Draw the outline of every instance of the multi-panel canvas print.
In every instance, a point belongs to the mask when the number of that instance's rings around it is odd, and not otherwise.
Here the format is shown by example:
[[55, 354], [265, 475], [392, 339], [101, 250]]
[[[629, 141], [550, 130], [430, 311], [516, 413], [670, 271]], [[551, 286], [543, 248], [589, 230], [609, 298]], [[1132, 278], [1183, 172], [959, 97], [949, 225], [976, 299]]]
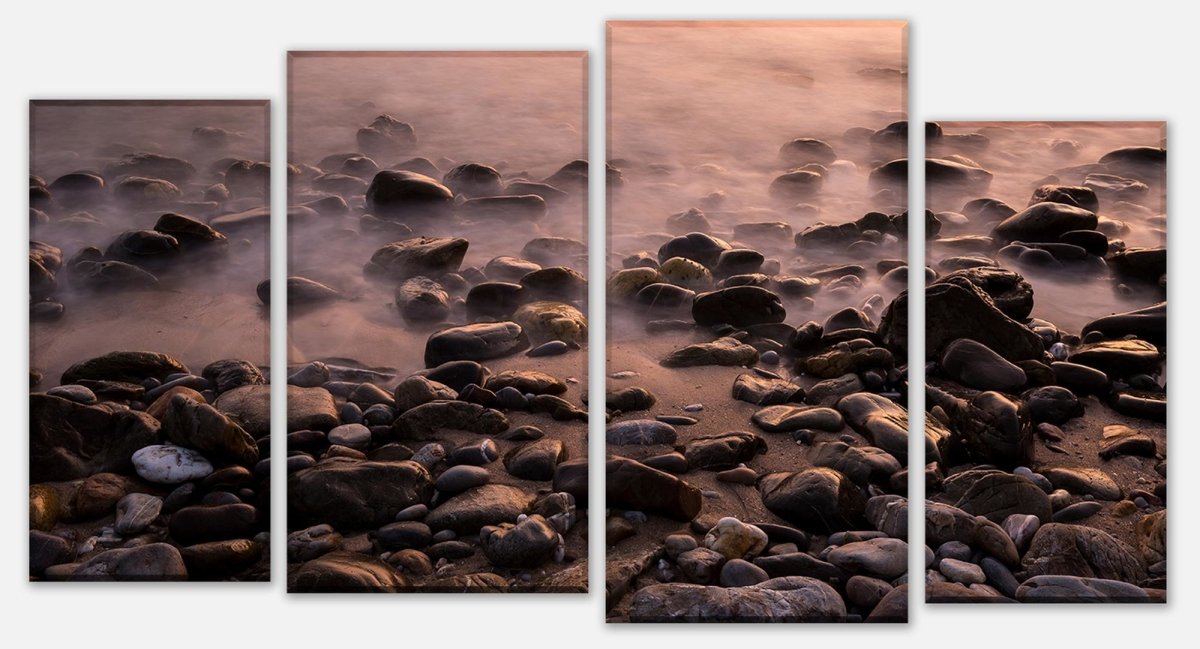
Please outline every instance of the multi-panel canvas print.
[[288, 305], [287, 431], [288, 589], [293, 592], [582, 592], [587, 590], [587, 366], [586, 243], [588, 182], [586, 56], [583, 52], [293, 52], [289, 62], [289, 140], [288, 277], [285, 292]]
[[606, 559], [609, 622], [712, 622], [905, 621], [907, 617], [907, 311], [893, 303], [907, 286], [906, 27], [903, 22], [613, 22], [608, 32], [608, 155]]
[[258, 286], [269, 275], [269, 113], [267, 101], [33, 101], [30, 110], [30, 296], [29, 577], [33, 580], [97, 581], [268, 580], [269, 456], [268, 313]]
[[927, 600], [935, 602], [1160, 602], [1166, 600], [1166, 126], [1160, 122], [939, 122], [926, 126], [927, 243], [926, 338], [928, 434], [936, 443], [926, 461]]

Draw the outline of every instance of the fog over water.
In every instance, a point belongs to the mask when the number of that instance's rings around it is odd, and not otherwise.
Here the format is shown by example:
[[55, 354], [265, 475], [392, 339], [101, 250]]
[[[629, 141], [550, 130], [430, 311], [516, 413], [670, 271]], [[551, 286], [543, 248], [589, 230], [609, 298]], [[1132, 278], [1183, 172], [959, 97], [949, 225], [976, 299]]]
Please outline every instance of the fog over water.
[[[961, 210], [966, 200], [983, 196], [1000, 199], [1018, 211], [1029, 205], [1034, 189], [1045, 184], [1083, 185], [1089, 173], [1106, 173], [1094, 165], [1104, 154], [1119, 148], [1136, 146], [1165, 147], [1165, 134], [1162, 123], [1112, 122], [939, 122], [947, 138], [927, 145], [929, 157], [964, 156], [994, 174], [989, 186], [968, 195], [930, 193], [927, 206], [936, 212]], [[1105, 266], [1076, 267], [1067, 267], [1044, 270], [1016, 267], [1034, 287], [1033, 316], [1051, 321], [1061, 329], [1077, 333], [1084, 324], [1101, 316], [1147, 306], [1163, 300], [1160, 289], [1134, 285], [1129, 295], [1118, 293]], [[1148, 191], [1135, 205], [1099, 191], [1099, 218], [1121, 222], [1109, 224], [1116, 232], [1108, 235], [1130, 247], [1157, 247], [1166, 245], [1166, 177], [1146, 178]], [[943, 235], [977, 234], [989, 235], [994, 224], [972, 223], [964, 227], [943, 227]], [[930, 265], [951, 254], [934, 244], [928, 247]], [[984, 135], [987, 141], [965, 138], [972, 134]]]
[[[359, 173], [362, 183], [330, 192], [311, 185], [318, 164], [330, 154], [365, 153], [380, 170], [423, 157], [438, 169], [422, 172], [437, 179], [458, 164], [472, 162], [493, 166], [506, 182], [523, 179], [540, 182], [573, 160], [587, 157], [586, 63], [582, 53], [425, 53], [294, 54], [291, 60], [289, 91], [289, 161], [304, 168], [292, 182], [290, 203], [296, 206], [334, 192], [344, 197], [350, 210], [342, 215], [323, 215], [312, 221], [289, 220], [289, 274], [320, 281], [341, 292], [346, 299], [334, 308], [290, 309], [289, 363], [336, 358], [398, 370], [404, 375], [423, 368], [422, 351], [432, 325], [407, 325], [395, 308], [393, 283], [365, 280], [362, 269], [375, 250], [388, 243], [414, 236], [456, 236], [471, 242], [462, 266], [481, 268], [496, 256], [519, 256], [524, 244], [535, 237], [558, 236], [586, 241], [586, 197], [578, 194], [549, 205], [547, 216], [535, 222], [503, 219], [467, 223], [454, 218], [410, 222], [412, 234], [364, 228], [365, 191], [376, 169]], [[355, 134], [383, 114], [412, 125], [416, 144], [362, 148]], [[586, 273], [585, 259], [569, 265]], [[571, 363], [578, 364], [583, 355], [570, 355]], [[338, 168], [321, 168], [322, 172], [340, 172]]]
[[[31, 225], [30, 239], [61, 248], [64, 265], [89, 245], [103, 252], [122, 231], [152, 228], [163, 213], [174, 212], [208, 222], [222, 215], [260, 208], [267, 204], [268, 183], [251, 182], [223, 201], [213, 201], [205, 190], [223, 181], [225, 172], [235, 160], [265, 161], [268, 157], [268, 111], [264, 102], [35, 102], [31, 109], [30, 173], [51, 185], [49, 198], [30, 202], [47, 217]], [[255, 295], [255, 286], [267, 276], [269, 248], [265, 219], [224, 230], [229, 242], [206, 250], [188, 250], [173, 259], [147, 266], [159, 280], [157, 289], [97, 288], [72, 280], [64, 266], [51, 299], [64, 305], [64, 315], [56, 321], [33, 321], [30, 336], [31, 365], [45, 373], [42, 389], [56, 385], [63, 370], [72, 363], [113, 351], [149, 350], [172, 354], [198, 372], [206, 363], [223, 358], [239, 358], [263, 365], [268, 361], [268, 317]], [[127, 174], [114, 167], [126, 154], [151, 153], [180, 158], [196, 170], [174, 181], [181, 195], [167, 200], [135, 203], [117, 197], [116, 183]], [[101, 175], [107, 184], [102, 191], [82, 198], [53, 186], [58, 177], [80, 171]]]
[[[798, 251], [791, 238], [732, 242], [732, 228], [739, 223], [783, 221], [796, 233], [817, 222], [842, 223], [856, 220], [872, 209], [894, 214], [906, 208], [901, 196], [880, 197], [868, 183], [869, 172], [881, 163], [904, 156], [904, 144], [881, 149], [845, 132], [854, 127], [873, 131], [904, 118], [906, 107], [905, 31], [900, 23], [776, 23], [614, 24], [610, 30], [608, 157], [622, 172], [624, 183], [609, 193], [609, 270], [620, 270], [624, 258], [641, 250], [653, 253], [670, 237], [664, 224], [668, 216], [699, 206], [714, 226], [711, 234], [739, 247], [751, 247], [780, 262], [783, 274], [819, 263], [859, 263], [872, 270], [862, 289], [847, 297], [817, 294], [815, 309], [801, 312], [785, 297], [789, 325], [818, 320], [846, 306], [858, 306], [875, 292], [890, 301], [897, 291], [880, 285], [873, 270], [877, 258], [904, 258], [904, 244], [891, 239], [871, 258], [847, 258], [844, 252]], [[780, 147], [794, 138], [818, 138], [832, 146], [839, 161], [826, 170], [822, 191], [805, 206], [772, 198], [768, 190], [772, 180], [793, 166], [780, 159]], [[610, 307], [610, 336], [617, 340], [640, 336], [645, 319], [615, 305]]]

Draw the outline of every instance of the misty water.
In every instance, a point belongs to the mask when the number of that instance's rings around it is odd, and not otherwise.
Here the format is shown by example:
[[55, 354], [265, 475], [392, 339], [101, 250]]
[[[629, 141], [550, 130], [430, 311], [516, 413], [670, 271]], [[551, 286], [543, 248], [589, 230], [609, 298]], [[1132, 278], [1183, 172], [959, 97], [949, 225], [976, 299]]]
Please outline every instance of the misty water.
[[[104, 250], [123, 231], [153, 228], [160, 216], [171, 211], [207, 222], [222, 215], [267, 207], [267, 182], [244, 184], [239, 195], [215, 202], [205, 191], [224, 180], [224, 173], [237, 158], [263, 162], [269, 158], [266, 102], [35, 102], [31, 109], [30, 173], [51, 185], [49, 200], [35, 202], [47, 219], [34, 218], [29, 238], [61, 248], [64, 265], [87, 246]], [[265, 214], [260, 218], [228, 229], [228, 244], [205, 251], [191, 251], [153, 269], [159, 287], [132, 290], [115, 286], [100, 288], [72, 281], [64, 267], [51, 298], [66, 307], [60, 320], [31, 322], [30, 366], [45, 373], [42, 389], [57, 385], [63, 369], [74, 363], [112, 351], [157, 351], [175, 356], [197, 371], [212, 360], [238, 357], [264, 366], [268, 360], [268, 313], [255, 296], [255, 286], [267, 276], [269, 249]], [[123, 174], [110, 168], [126, 155], [150, 152], [186, 160], [196, 172], [176, 181], [182, 195], [167, 200], [132, 203], [115, 196], [115, 185]], [[54, 181], [63, 175], [83, 171], [103, 175], [108, 186], [98, 194], [74, 198], [66, 191], [55, 192]]]
[[[790, 237], [738, 242], [731, 239], [735, 224], [783, 221], [796, 233], [813, 224], [850, 222], [873, 210], [895, 213], [905, 210], [905, 199], [898, 193], [878, 197], [868, 181], [873, 167], [904, 155], [904, 145], [881, 149], [845, 133], [852, 128], [876, 130], [904, 118], [907, 88], [904, 30], [898, 23], [742, 23], [690, 25], [616, 23], [610, 31], [608, 157], [622, 173], [623, 183], [609, 192], [609, 270], [620, 270], [623, 258], [641, 251], [655, 253], [661, 244], [681, 231], [667, 232], [667, 216], [700, 207], [713, 225], [711, 234], [736, 246], [752, 248], [781, 263], [781, 275], [802, 275], [801, 269], [817, 264], [857, 263], [872, 269], [879, 258], [905, 258], [905, 245], [893, 238], [868, 258], [847, 258], [844, 253], [799, 252]], [[840, 159], [827, 170], [820, 195], [804, 201], [775, 200], [768, 191], [772, 180], [793, 166], [780, 159], [780, 147], [794, 138], [817, 138], [830, 144]], [[802, 310], [785, 298], [789, 324], [820, 320], [847, 306], [858, 307], [876, 292], [889, 302], [898, 289], [880, 285], [873, 271], [860, 291], [844, 296], [818, 295], [811, 310]], [[632, 341], [642, 334], [646, 314], [611, 304], [609, 338]]]
[[[293, 55], [290, 72], [289, 151], [293, 164], [315, 165], [328, 156], [344, 153], [366, 153], [380, 170], [423, 157], [436, 166], [435, 181], [459, 163], [474, 162], [493, 166], [507, 182], [517, 179], [541, 181], [571, 161], [586, 157], [587, 123], [583, 54], [473, 53], [405, 53], [396, 55]], [[576, 194], [549, 206], [548, 215], [535, 223], [505, 220], [466, 223], [447, 219], [413, 224], [411, 235], [365, 230], [359, 221], [368, 211], [364, 192], [374, 173], [373, 169], [361, 174], [362, 183], [339, 192], [348, 204], [348, 213], [302, 222], [289, 218], [289, 273], [319, 281], [341, 292], [346, 299], [333, 309], [291, 309], [289, 324], [289, 363], [335, 358], [392, 369], [404, 375], [423, 368], [423, 344], [435, 325], [407, 325], [394, 306], [394, 285], [366, 280], [362, 267], [383, 244], [413, 236], [453, 236], [466, 238], [470, 243], [462, 268], [481, 267], [496, 256], [518, 256], [526, 242], [537, 237], [566, 237], [586, 242], [586, 197]], [[362, 152], [355, 133], [385, 113], [411, 125], [418, 139], [414, 145]], [[321, 196], [306, 184], [314, 172], [306, 166], [300, 179], [293, 179], [291, 205], [297, 205]], [[585, 374], [582, 355], [571, 355], [569, 365], [573, 377]], [[571, 260], [576, 271], [587, 272], [582, 258]]]
[[[1165, 147], [1165, 133], [1161, 123], [1085, 122], [939, 122], [948, 137], [928, 144], [929, 157], [962, 155], [994, 174], [989, 185], [969, 195], [931, 190], [927, 206], [936, 212], [960, 212], [966, 200], [983, 196], [999, 199], [1018, 211], [1030, 204], [1033, 191], [1043, 184], [1083, 185], [1088, 175], [1107, 171], [1093, 166], [1105, 153], [1127, 146]], [[1081, 266], [1046, 269], [1016, 267], [1034, 287], [1033, 316], [1050, 321], [1065, 331], [1077, 333], [1084, 324], [1101, 316], [1132, 310], [1160, 302], [1163, 296], [1159, 288], [1132, 284], [1128, 294], [1119, 293], [1108, 269], [1102, 265]], [[1099, 192], [1102, 231], [1129, 247], [1160, 247], [1166, 245], [1166, 178], [1150, 179], [1145, 196], [1130, 202]], [[942, 235], [990, 235], [993, 223], [973, 223], [957, 226], [945, 220]], [[931, 242], [928, 259], [933, 267], [944, 256], [959, 254]]]

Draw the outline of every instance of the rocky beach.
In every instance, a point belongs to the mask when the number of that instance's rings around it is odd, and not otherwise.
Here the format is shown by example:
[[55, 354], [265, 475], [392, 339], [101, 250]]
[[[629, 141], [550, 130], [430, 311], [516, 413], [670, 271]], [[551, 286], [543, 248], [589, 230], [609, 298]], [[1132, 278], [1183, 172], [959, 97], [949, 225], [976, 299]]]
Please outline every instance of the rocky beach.
[[269, 454], [268, 317], [255, 298], [255, 285], [267, 275], [269, 202], [267, 102], [33, 102], [31, 110], [30, 201], [30, 459], [29, 463], [30, 579], [52, 581], [261, 581], [269, 578]]
[[449, 53], [293, 53], [290, 64], [289, 273], [288, 284], [288, 588], [290, 592], [585, 592], [587, 588], [587, 178], [585, 59], [583, 53]]
[[926, 593], [931, 602], [1164, 602], [1166, 598], [1166, 341], [1166, 144], [1162, 123], [944, 123], [927, 125], [927, 267], [926, 309], [927, 427]]
[[888, 307], [907, 286], [907, 167], [891, 164], [907, 150], [903, 23], [610, 23], [608, 334], [606, 423], [606, 602], [609, 622], [901, 622], [907, 620], [907, 356], [891, 339], [904, 324]]

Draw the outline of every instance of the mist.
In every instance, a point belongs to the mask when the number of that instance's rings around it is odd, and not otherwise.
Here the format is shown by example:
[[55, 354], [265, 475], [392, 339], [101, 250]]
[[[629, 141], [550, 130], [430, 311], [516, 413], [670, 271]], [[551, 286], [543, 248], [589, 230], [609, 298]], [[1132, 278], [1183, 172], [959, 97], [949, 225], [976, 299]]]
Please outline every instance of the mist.
[[[180, 102], [33, 102], [31, 109], [30, 173], [50, 186], [31, 195], [31, 240], [47, 243], [62, 250], [63, 268], [57, 272], [57, 286], [48, 300], [63, 304], [62, 316], [55, 320], [35, 319], [31, 327], [31, 365], [45, 373], [44, 387], [53, 387], [69, 364], [112, 351], [154, 350], [175, 356], [194, 368], [222, 358], [242, 358], [261, 365], [268, 361], [268, 315], [255, 296], [255, 285], [267, 276], [269, 253], [266, 214], [223, 226], [221, 216], [264, 209], [268, 204], [269, 182], [254, 174], [244, 175], [227, 195], [212, 189], [226, 181], [225, 173], [238, 159], [259, 163], [269, 159], [266, 102]], [[149, 230], [167, 212], [183, 215], [208, 223], [227, 237], [221, 246], [184, 246], [183, 253], [169, 260], [147, 260], [138, 264], [156, 277], [157, 286], [135, 281], [86, 281], [72, 276], [69, 266], [89, 246], [103, 254], [118, 235], [129, 230]], [[123, 159], [143, 152], [181, 159], [193, 167], [165, 173], [180, 191], [176, 197], [136, 199], [118, 192], [121, 179], [131, 175], [155, 177], [153, 166], [121, 167]], [[105, 187], [97, 191], [73, 191], [55, 180], [78, 171], [103, 176]]]

